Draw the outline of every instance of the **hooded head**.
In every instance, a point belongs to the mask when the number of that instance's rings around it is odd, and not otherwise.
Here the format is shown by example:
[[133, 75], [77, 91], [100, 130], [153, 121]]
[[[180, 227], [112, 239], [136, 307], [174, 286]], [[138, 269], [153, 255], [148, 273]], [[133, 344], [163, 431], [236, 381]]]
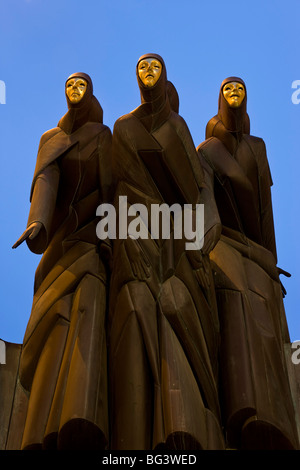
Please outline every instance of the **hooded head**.
[[[73, 109], [79, 108], [85, 104], [90, 103], [91, 100], [93, 95], [93, 85], [90, 76], [84, 73], [74, 73], [68, 77], [65, 83], [65, 92], [68, 108], [68, 109], [75, 108]], [[81, 79], [86, 82], [86, 90], [83, 96], [80, 101], [76, 102], [71, 101], [68, 94], [68, 87], [71, 82], [72, 84], [72, 80], [78, 80]]]
[[[74, 73], [68, 77], [65, 83], [65, 89], [68, 111], [61, 119], [58, 124], [58, 127], [62, 128], [67, 134], [71, 134], [81, 127], [87, 122], [96, 122], [103, 123], [103, 111], [100, 104], [93, 94], [93, 84], [89, 75], [84, 73]], [[81, 78], [87, 83], [86, 90], [81, 99], [75, 103], [70, 100], [67, 93], [67, 84], [70, 79]]]
[[[145, 54], [139, 58], [136, 68], [136, 72], [138, 83], [140, 89], [141, 99], [142, 104], [147, 103], [151, 104], [153, 110], [156, 111], [162, 106], [166, 98], [167, 88], [167, 76], [165, 64], [161, 56], [157, 54], [150, 54]], [[150, 60], [153, 59], [161, 64], [161, 71], [159, 77], [153, 86], [148, 86], [144, 83], [140, 77], [139, 68], [140, 64], [144, 61]]]
[[[206, 129], [206, 139], [212, 137], [216, 137], [220, 139], [228, 149], [230, 153], [234, 154], [237, 148], [239, 141], [243, 134], [250, 134], [250, 121], [247, 112], [247, 91], [245, 83], [241, 78], [233, 76], [225, 79], [222, 83], [220, 88], [218, 104], [218, 114], [211, 119], [207, 124]], [[224, 96], [223, 91], [227, 84], [228, 84], [234, 82], [239, 83], [243, 85], [245, 95], [240, 105], [238, 106], [231, 106]]]
[[[223, 123], [226, 129], [231, 132], [244, 133], [249, 133], [249, 118], [247, 114], [247, 93], [246, 86], [244, 82], [241, 78], [237, 77], [229, 77], [222, 81], [219, 95], [218, 110], [218, 116]], [[228, 83], [239, 83], [243, 86], [245, 94], [244, 98], [239, 106], [235, 107], [230, 105], [224, 96], [224, 89]]]
[[[141, 105], [135, 110], [133, 112], [142, 122], [145, 127], [151, 132], [161, 125], [168, 117], [171, 111], [172, 110], [178, 113], [179, 105], [179, 99], [176, 89], [172, 83], [167, 80], [167, 73], [164, 61], [160, 55], [152, 53], [141, 55], [137, 63], [136, 70], [137, 79], [141, 97]], [[139, 73], [139, 65], [144, 61], [148, 61], [152, 59], [161, 64], [160, 73], [156, 74], [156, 78], [152, 81], [153, 85], [151, 83], [141, 79], [142, 74]]]

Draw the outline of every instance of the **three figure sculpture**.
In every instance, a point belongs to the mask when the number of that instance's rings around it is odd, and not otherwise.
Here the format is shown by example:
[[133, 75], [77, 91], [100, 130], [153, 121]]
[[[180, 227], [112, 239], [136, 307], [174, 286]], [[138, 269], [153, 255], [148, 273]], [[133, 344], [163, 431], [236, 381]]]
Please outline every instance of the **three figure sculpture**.
[[[168, 80], [165, 63], [158, 54], [146, 54], [139, 59], [136, 70], [142, 105], [115, 121], [113, 135], [104, 123], [101, 106], [94, 96], [91, 78], [82, 72], [71, 75], [66, 82], [66, 96], [69, 110], [54, 129], [49, 130], [41, 138], [31, 192], [31, 205], [27, 228], [14, 247], [26, 240], [31, 252], [44, 254], [36, 271], [32, 311], [23, 342], [19, 372], [19, 382], [27, 398], [20, 449], [46, 449], [181, 450], [246, 449], [299, 449], [295, 416], [284, 355], [284, 343], [289, 342], [277, 262], [270, 187], [272, 183], [263, 140], [250, 135], [246, 87], [240, 78], [230, 77], [221, 84], [218, 114], [208, 122], [205, 141], [196, 149], [186, 123], [178, 113], [179, 101], [175, 86]], [[154, 204], [164, 207], [191, 208], [191, 218], [195, 225], [198, 204], [204, 204], [204, 237], [200, 248], [186, 249], [186, 234], [179, 238], [175, 232], [175, 212], [168, 211], [169, 236], [150, 237], [151, 208]], [[141, 237], [131, 236], [101, 241], [96, 234], [96, 210], [100, 203], [112, 203], [116, 209], [118, 222], [125, 223], [118, 211], [120, 198], [126, 201], [126, 231], [140, 207], [147, 208], [146, 216], [140, 215]]]

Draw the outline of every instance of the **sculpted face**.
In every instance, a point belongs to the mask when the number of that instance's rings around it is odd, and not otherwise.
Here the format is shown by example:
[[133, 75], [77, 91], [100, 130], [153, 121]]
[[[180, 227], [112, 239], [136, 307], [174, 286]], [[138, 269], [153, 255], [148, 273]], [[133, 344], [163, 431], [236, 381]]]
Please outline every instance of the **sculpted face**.
[[81, 101], [86, 91], [87, 87], [87, 82], [85, 79], [79, 78], [72, 78], [67, 81], [66, 86], [66, 93], [70, 101], [75, 104]]
[[237, 82], [228, 82], [223, 88], [223, 95], [226, 100], [229, 104], [232, 107], [236, 108], [240, 106], [245, 96], [245, 88], [241, 83]]
[[144, 85], [149, 88], [154, 86], [158, 80], [161, 74], [162, 70], [162, 65], [160, 61], [154, 58], [146, 58], [148, 59], [141, 60], [138, 65], [138, 73], [139, 77]]

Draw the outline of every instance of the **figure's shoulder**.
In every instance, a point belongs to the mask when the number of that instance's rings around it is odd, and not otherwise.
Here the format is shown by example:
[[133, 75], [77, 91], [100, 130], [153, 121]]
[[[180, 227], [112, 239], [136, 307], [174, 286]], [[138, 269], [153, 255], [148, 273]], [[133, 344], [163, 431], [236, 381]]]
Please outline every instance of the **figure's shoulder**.
[[45, 143], [45, 142], [61, 132], [63, 132], [61, 128], [59, 127], [52, 127], [54, 128], [50, 129], [42, 134], [41, 138], [41, 142]]
[[109, 133], [111, 134], [111, 130], [110, 127], [104, 124], [101, 124], [102, 132]]
[[99, 129], [99, 133], [104, 134], [102, 135], [110, 138], [111, 138], [112, 134], [110, 127], [106, 125], [102, 124], [101, 129], [100, 131]]
[[262, 154], [266, 154], [266, 146], [264, 140], [261, 138], [256, 136], [245, 134], [244, 133], [243, 137], [253, 150], [255, 154], [257, 153]]
[[180, 129], [187, 129], [188, 127], [186, 122], [184, 118], [179, 114], [173, 111], [171, 111], [169, 117], [168, 116], [168, 120], [174, 127], [178, 127]]
[[134, 121], [135, 119], [135, 117], [133, 113], [128, 113], [119, 117], [116, 121], [114, 125], [114, 127], [119, 127], [121, 128], [125, 126], [129, 123]]
[[52, 138], [58, 134], [63, 132], [61, 128], [57, 127], [53, 127], [55, 128], [50, 129], [43, 133], [40, 139], [40, 147], [43, 145]]
[[201, 152], [208, 153], [216, 151], [220, 151], [224, 146], [224, 145], [221, 140], [215, 137], [208, 137], [210, 138], [206, 139], [198, 145], [196, 149], [199, 153]]
[[183, 117], [179, 114], [173, 111], [172, 110], [167, 120], [168, 125], [172, 127], [180, 138], [184, 143], [186, 147], [190, 149], [190, 151], [195, 151], [195, 145], [189, 128], [187, 123]]
[[[91, 135], [95, 135], [104, 133], [105, 134], [111, 134], [111, 132], [110, 128], [106, 125], [102, 123], [98, 122], [88, 122], [84, 124], [77, 132], [81, 133], [88, 130], [88, 133]], [[75, 132], [74, 135], [75, 137]]]
[[[98, 141], [100, 145], [109, 146], [111, 145], [112, 139], [112, 133], [110, 127], [106, 125], [97, 123], [97, 128], [95, 128], [95, 135], [98, 135]], [[98, 133], [97, 131], [98, 129]]]
[[221, 140], [215, 137], [209, 137], [197, 146], [196, 150], [201, 163], [203, 167], [205, 167], [208, 171], [208, 166], [215, 170], [218, 165], [218, 162], [223, 160], [223, 158], [228, 156], [228, 151]]
[[128, 114], [123, 115], [116, 120], [114, 124], [113, 131], [113, 135], [120, 134], [128, 134], [129, 129], [133, 127], [137, 121], [137, 119], [132, 113], [128, 113]]
[[265, 143], [264, 140], [260, 137], [259, 137], [252, 135], [247, 134], [243, 134], [243, 138], [250, 143], [252, 143], [254, 145], [263, 145], [264, 147]]

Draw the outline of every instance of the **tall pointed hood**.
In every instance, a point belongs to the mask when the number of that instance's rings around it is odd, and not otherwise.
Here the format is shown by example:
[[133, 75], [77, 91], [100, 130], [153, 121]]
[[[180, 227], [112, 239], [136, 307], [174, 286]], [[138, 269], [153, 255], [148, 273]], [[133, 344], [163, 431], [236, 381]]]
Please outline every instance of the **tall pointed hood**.
[[103, 123], [103, 111], [100, 104], [93, 94], [93, 84], [89, 75], [84, 73], [74, 73], [67, 78], [66, 82], [72, 78], [81, 78], [87, 81], [87, 89], [81, 101], [75, 104], [71, 102], [66, 94], [68, 109], [67, 113], [59, 120], [58, 126], [68, 134], [71, 134], [81, 127], [87, 122], [96, 122]]
[[[250, 125], [249, 118], [247, 114], [247, 91], [246, 86], [244, 82], [241, 78], [232, 76], [227, 78], [222, 82], [219, 95], [218, 112], [218, 116], [223, 123], [226, 129], [231, 132], [240, 133], [249, 133], [250, 129]], [[244, 86], [245, 92], [245, 96], [240, 106], [236, 108], [231, 107], [225, 98], [223, 94], [223, 89], [229, 82], [236, 82], [240, 83]]]
[[[247, 90], [244, 81], [238, 77], [232, 76], [223, 80], [220, 88], [218, 104], [218, 114], [209, 121], [206, 127], [206, 139], [213, 136], [220, 139], [231, 153], [234, 154], [239, 141], [243, 134], [250, 134], [250, 120], [247, 111]], [[240, 106], [236, 108], [231, 107], [223, 95], [223, 89], [226, 84], [232, 82], [237, 82], [243, 85], [245, 89], [245, 96]]]
[[[176, 94], [172, 86], [171, 82], [168, 82], [166, 69], [164, 61], [160, 55], [153, 53], [149, 53], [141, 56], [137, 62], [136, 71], [137, 79], [141, 97], [141, 105], [132, 112], [137, 117], [141, 120], [143, 124], [149, 132], [153, 131], [163, 123], [168, 117], [171, 111], [171, 108], [168, 95], [171, 94], [174, 99], [174, 107], [178, 109], [178, 104], [176, 104]], [[153, 87], [146, 87], [141, 80], [138, 73], [138, 66], [141, 60], [153, 58], [159, 61], [162, 65], [161, 75], [156, 83]]]

